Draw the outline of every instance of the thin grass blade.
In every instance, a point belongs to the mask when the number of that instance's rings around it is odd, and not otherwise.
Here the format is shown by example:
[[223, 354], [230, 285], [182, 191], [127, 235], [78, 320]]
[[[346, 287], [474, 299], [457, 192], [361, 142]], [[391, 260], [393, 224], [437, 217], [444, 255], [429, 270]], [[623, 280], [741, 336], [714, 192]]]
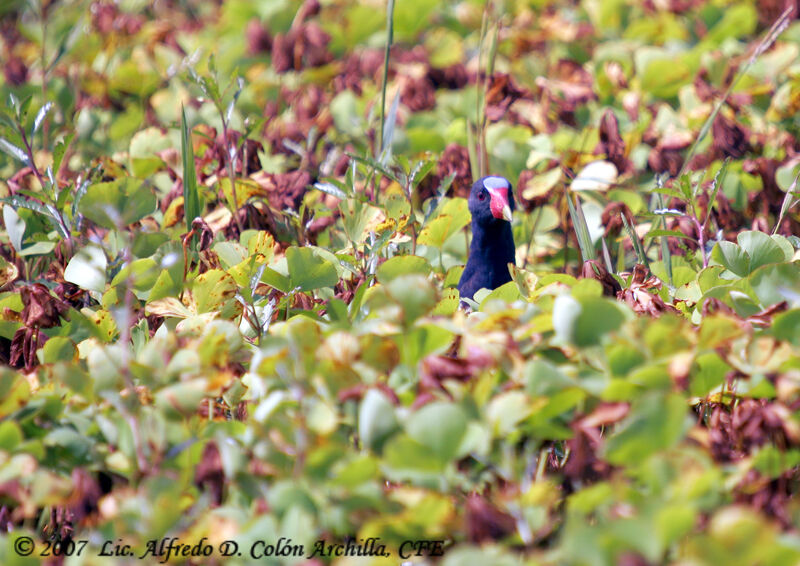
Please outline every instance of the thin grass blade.
[[[183, 182], [184, 212], [186, 227], [189, 232], [192, 228], [192, 221], [201, 214], [192, 142], [190, 129], [186, 120], [185, 108], [182, 105], [181, 112], [181, 151], [183, 170]], [[236, 211], [231, 211], [235, 214]]]
[[[664, 264], [670, 288], [674, 288], [673, 277], [673, 272], [671, 258], [671, 252], [668, 243], [668, 238], [665, 234], [660, 237], [661, 253], [662, 261]], [[652, 202], [655, 206], [655, 210], [664, 210], [663, 198], [662, 194], [658, 193], [654, 193]], [[668, 231], [668, 229], [665, 216], [661, 216], [661, 219], [659, 225], [662, 226], [664, 231]]]
[[795, 177], [792, 183], [788, 189], [783, 200], [779, 215], [773, 230], [771, 234], [775, 235], [776, 234], [784, 217], [791, 207], [795, 205], [797, 201], [792, 202], [798, 194], [796, 191], [797, 182], [800, 177], [800, 172]]
[[570, 215], [572, 220], [583, 262], [594, 258], [594, 250], [589, 232], [587, 223], [581, 207], [579, 197], [575, 196], [578, 200], [577, 205], [572, 199], [572, 194], [568, 192], [566, 196]]
[[762, 55], [778, 38], [784, 30], [788, 27], [794, 10], [794, 6], [790, 6], [778, 17], [746, 63], [736, 74], [722, 97], [718, 102], [709, 116], [704, 123], [697, 137], [692, 145], [677, 177], [681, 177], [697, 150], [699, 145], [708, 133], [717, 115], [739, 81], [747, 72], [760, 55]]
[[606, 269], [610, 273], [614, 273], [613, 265], [612, 264], [609, 251], [605, 237], [601, 238], [602, 250], [602, 254]]
[[391, 159], [392, 152], [391, 150], [395, 134], [396, 120], [400, 99], [399, 92], [395, 97], [390, 108], [389, 113], [386, 119], [383, 143], [379, 160], [382, 165], [386, 166]]
[[634, 250], [637, 255], [638, 262], [643, 265], [649, 268], [649, 264], [642, 244], [631, 225], [628, 221], [624, 214], [621, 213], [620, 215], [628, 235], [632, 242]]
[[389, 63], [391, 46], [393, 42], [393, 21], [395, 0], [388, 0], [387, 9], [387, 39], [385, 47], [383, 72], [382, 81], [381, 100], [380, 131], [379, 143], [378, 147], [384, 147], [385, 108], [386, 102], [386, 94], [388, 78]]
[[472, 125], [468, 119], [466, 125], [466, 130], [467, 144], [471, 174], [474, 181], [480, 178], [480, 166], [478, 162], [478, 152], [477, 152], [475, 136]]

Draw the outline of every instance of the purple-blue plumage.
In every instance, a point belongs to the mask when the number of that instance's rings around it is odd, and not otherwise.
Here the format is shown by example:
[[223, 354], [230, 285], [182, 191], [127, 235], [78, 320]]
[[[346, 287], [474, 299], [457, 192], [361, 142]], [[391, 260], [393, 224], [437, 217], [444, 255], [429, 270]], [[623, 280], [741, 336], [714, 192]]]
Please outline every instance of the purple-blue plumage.
[[472, 240], [469, 252], [468, 260], [458, 285], [461, 298], [473, 298], [475, 292], [482, 288], [494, 289], [511, 280], [508, 263], [515, 264], [515, 248], [511, 228], [511, 211], [515, 208], [511, 185], [505, 178], [497, 176], [486, 176], [473, 183], [468, 202], [469, 209], [472, 216]]

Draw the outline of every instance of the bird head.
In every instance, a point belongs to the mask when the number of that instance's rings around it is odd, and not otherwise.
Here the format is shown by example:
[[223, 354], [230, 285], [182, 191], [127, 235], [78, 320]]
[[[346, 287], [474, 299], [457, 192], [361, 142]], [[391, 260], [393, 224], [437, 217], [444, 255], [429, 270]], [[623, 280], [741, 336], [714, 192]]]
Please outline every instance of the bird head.
[[486, 176], [476, 181], [472, 186], [468, 202], [469, 209], [474, 220], [481, 224], [489, 224], [499, 221], [506, 221], [510, 222], [512, 218], [511, 214], [514, 208], [514, 202], [511, 183], [505, 178], [498, 176]]

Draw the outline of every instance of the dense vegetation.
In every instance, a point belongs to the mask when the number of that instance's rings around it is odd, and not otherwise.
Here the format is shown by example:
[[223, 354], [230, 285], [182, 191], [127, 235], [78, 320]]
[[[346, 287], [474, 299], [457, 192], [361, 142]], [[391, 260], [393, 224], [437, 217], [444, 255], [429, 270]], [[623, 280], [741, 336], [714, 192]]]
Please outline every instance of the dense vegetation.
[[[72, 564], [155, 563], [164, 555], [140, 558], [154, 540], [212, 544], [216, 558], [170, 558], [171, 563], [399, 564], [404, 541], [443, 541], [444, 556], [408, 556], [414, 564], [798, 564], [800, 554], [800, 273], [796, 182], [800, 157], [800, 25], [778, 0], [606, 0], [474, 2], [307, 0], [156, 1], [10, 0], [0, 6], [3, 76], [0, 80], [0, 185], [3, 225], [0, 252], [0, 564], [37, 564], [43, 559]], [[467, 196], [472, 181], [487, 172], [511, 179], [518, 204], [512, 225], [518, 254], [512, 283], [477, 294], [468, 314], [455, 291], [469, 243]], [[309, 556], [316, 547], [372, 538], [385, 546], [388, 557]], [[305, 547], [303, 557], [263, 556], [281, 540]], [[220, 557], [223, 541], [235, 541], [242, 556]], [[107, 543], [128, 556], [99, 556]]]

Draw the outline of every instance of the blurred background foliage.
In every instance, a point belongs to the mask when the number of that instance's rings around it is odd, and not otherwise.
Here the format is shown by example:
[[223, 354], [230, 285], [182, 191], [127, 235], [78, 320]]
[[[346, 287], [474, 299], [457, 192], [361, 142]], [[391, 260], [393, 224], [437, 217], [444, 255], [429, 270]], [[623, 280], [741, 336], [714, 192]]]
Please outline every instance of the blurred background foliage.
[[[19, 536], [35, 537], [37, 558], [50, 545], [72, 554], [70, 540], [91, 542], [81, 556], [50, 558], [72, 564], [126, 563], [96, 555], [104, 540], [123, 541], [141, 554], [149, 540], [175, 536], [185, 543], [236, 541], [244, 554], [185, 563], [396, 564], [403, 540], [445, 540], [445, 556], [412, 556], [412, 564], [796, 564], [800, 559], [798, 488], [800, 457], [800, 284], [797, 196], [800, 26], [795, 2], [732, 0], [617, 0], [472, 2], [312, 0], [107, 2], [11, 0], [1, 5], [0, 178], [4, 228], [0, 242], [0, 563], [39, 563], [14, 551]], [[488, 172], [509, 178], [520, 206], [513, 222], [518, 266], [507, 286], [477, 294], [469, 315], [460, 309], [456, 285], [467, 254], [469, 215], [465, 199], [473, 179]], [[339, 542], [379, 537], [391, 557], [307, 557], [316, 541]], [[281, 536], [306, 547], [305, 558], [249, 557], [254, 541], [276, 543]]]

